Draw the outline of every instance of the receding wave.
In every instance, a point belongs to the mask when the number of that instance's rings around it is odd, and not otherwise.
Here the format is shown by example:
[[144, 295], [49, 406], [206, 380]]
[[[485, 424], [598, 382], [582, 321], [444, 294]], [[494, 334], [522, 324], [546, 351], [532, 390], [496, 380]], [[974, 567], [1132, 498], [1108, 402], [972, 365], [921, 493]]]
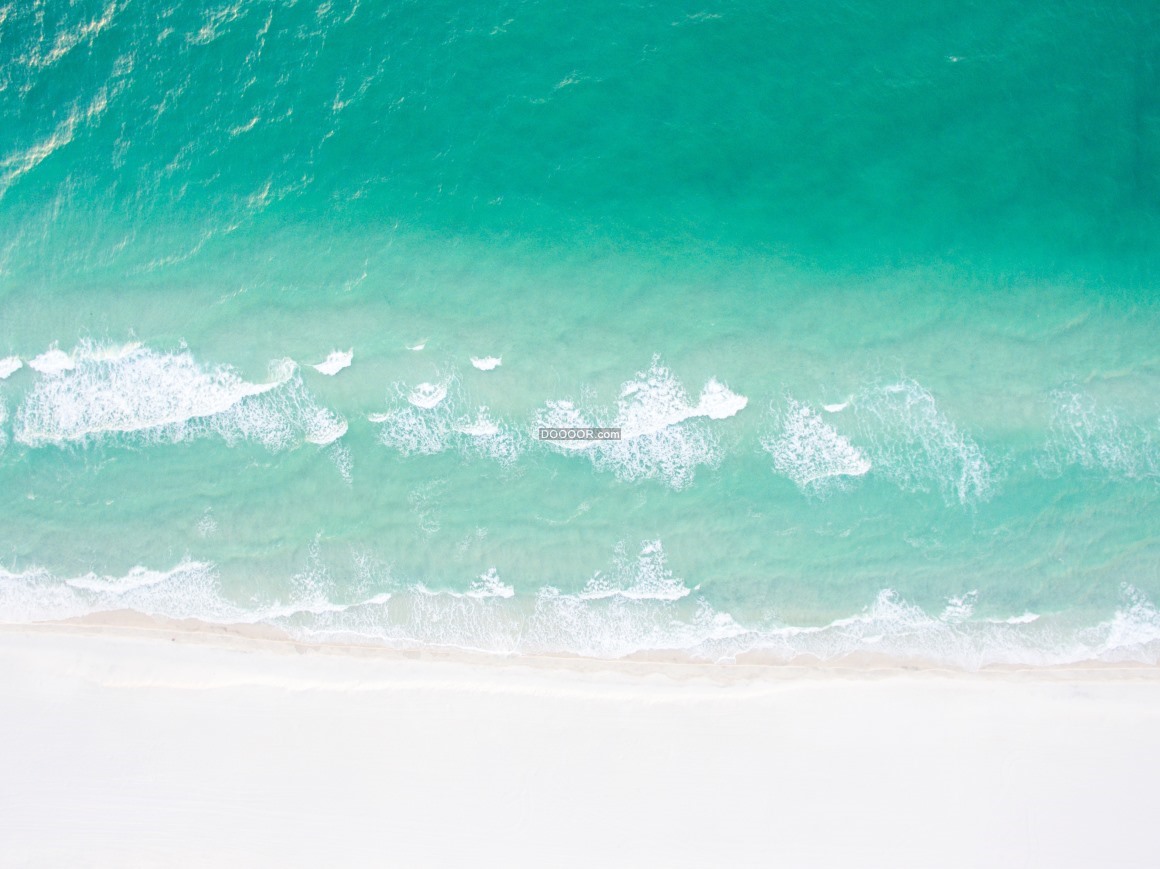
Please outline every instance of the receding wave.
[[328, 445], [346, 433], [346, 420], [318, 405], [306, 389], [295, 364], [288, 359], [272, 363], [268, 383], [248, 383], [228, 366], [204, 366], [188, 352], [162, 353], [134, 344], [112, 347], [83, 341], [69, 354], [54, 348], [41, 356], [40, 375], [15, 414], [15, 440], [28, 446], [83, 444], [106, 440], [126, 440], [134, 443], [179, 442], [214, 435], [230, 443], [251, 440], [275, 451], [303, 442]]
[[823, 417], [817, 410], [791, 396], [771, 405], [772, 431], [761, 439], [762, 448], [772, 456], [775, 472], [792, 480], [802, 491], [817, 494], [847, 487], [849, 481], [867, 474], [883, 477], [907, 492], [940, 492], [948, 503], [974, 504], [992, 497], [996, 476], [982, 448], [941, 412], [930, 392], [912, 379], [868, 387], [843, 402], [822, 406], [836, 424]]
[[588, 404], [579, 405], [570, 400], [550, 400], [535, 416], [535, 427], [577, 427], [620, 428], [621, 440], [551, 443], [552, 448], [569, 453], [582, 453], [600, 471], [610, 471], [623, 480], [659, 479], [678, 490], [692, 484], [697, 466], [718, 467], [723, 457], [722, 446], [707, 421], [728, 418], [743, 410], [749, 399], [733, 392], [714, 378], [707, 381], [696, 403], [670, 370], [654, 357], [651, 366], [623, 384], [615, 410]]
[[1092, 396], [1076, 391], [1058, 390], [1052, 393], [1053, 413], [1045, 459], [1042, 465], [1045, 470], [1056, 473], [1069, 466], [1101, 471], [1116, 479], [1135, 480], [1160, 478], [1160, 432], [1137, 423], [1124, 420], [1113, 410], [1100, 406]]
[[957, 502], [965, 505], [987, 500], [994, 493], [995, 473], [982, 448], [967, 434], [961, 431], [938, 407], [933, 395], [915, 380], [904, 379], [895, 383], [871, 387], [860, 392], [851, 402], [857, 429], [856, 443], [864, 451], [876, 474], [884, 476], [906, 491], [939, 491], [948, 502]]
[[1054, 666], [1092, 661], [1160, 664], [1160, 613], [1139, 589], [1124, 584], [1119, 605], [1102, 620], [1080, 625], [1072, 616], [1023, 613], [1006, 618], [976, 617], [977, 592], [952, 597], [933, 614], [886, 589], [860, 612], [820, 625], [792, 625], [768, 618], [751, 620], [714, 608], [698, 588], [690, 588], [668, 570], [659, 541], [645, 541], [635, 557], [619, 548], [608, 571], [598, 573], [576, 593], [545, 585], [523, 594], [489, 568], [462, 591], [430, 588], [420, 583], [365, 590], [351, 600], [336, 600], [336, 583], [318, 566], [293, 579], [285, 599], [234, 601], [224, 594], [215, 565], [187, 559], [166, 572], [137, 567], [122, 576], [86, 575], [62, 578], [38, 568], [15, 572], [0, 568], [0, 622], [24, 624], [123, 610], [174, 619], [193, 618], [216, 624], [268, 624], [306, 642], [344, 641], [400, 648], [446, 647], [502, 654], [570, 654], [614, 659], [640, 653], [676, 652], [697, 660], [726, 661], [745, 657], [774, 662], [837, 661], [862, 654], [902, 662], [928, 662], [969, 669], [995, 665]]
[[772, 407], [775, 424], [774, 433], [762, 439], [762, 447], [772, 456], [775, 471], [791, 480], [803, 491], [822, 492], [844, 479], [864, 475], [871, 469], [871, 463], [857, 447], [823, 420], [817, 412], [790, 396], [784, 408]]

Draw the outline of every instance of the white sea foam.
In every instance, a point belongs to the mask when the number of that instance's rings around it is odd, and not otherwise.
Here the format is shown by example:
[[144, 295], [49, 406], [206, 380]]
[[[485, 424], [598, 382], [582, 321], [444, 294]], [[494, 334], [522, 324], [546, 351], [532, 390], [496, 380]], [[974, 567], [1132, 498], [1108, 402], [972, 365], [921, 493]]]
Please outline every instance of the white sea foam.
[[518, 459], [525, 449], [525, 443], [509, 425], [495, 421], [491, 416], [487, 407], [482, 405], [473, 418], [460, 417], [453, 427], [459, 434], [461, 448], [472, 454], [495, 460], [505, 467], [511, 467]]
[[456, 431], [473, 437], [488, 438], [498, 435], [500, 431], [498, 424], [491, 419], [487, 412], [487, 407], [482, 407], [475, 419], [465, 422], [457, 423], [455, 427]]
[[248, 439], [272, 449], [286, 448], [298, 442], [329, 444], [346, 433], [346, 421], [316, 404], [303, 385], [296, 366], [288, 359], [272, 363], [268, 383], [249, 383], [227, 366], [202, 366], [189, 352], [161, 353], [135, 344], [112, 348], [82, 341], [71, 354], [55, 351], [69, 360], [69, 367], [55, 366], [51, 375], [38, 380], [16, 413], [16, 440], [30, 446], [89, 442], [110, 438], [133, 438], [135, 442], [176, 442], [215, 435], [231, 443]]
[[438, 384], [423, 383], [411, 390], [401, 383], [395, 384], [394, 395], [388, 397], [388, 411], [368, 415], [370, 422], [380, 425], [379, 438], [381, 442], [405, 455], [440, 453], [449, 447], [454, 432], [452, 403], [444, 401], [450, 388], [456, 386], [454, 378], [448, 378], [445, 382]]
[[510, 598], [515, 596], [514, 588], [510, 585], [503, 583], [499, 578], [497, 570], [493, 567], [489, 569], [474, 582], [466, 593], [468, 597], [483, 598], [497, 597], [502, 598]]
[[1098, 656], [1102, 660], [1131, 661], [1153, 664], [1157, 663], [1160, 640], [1160, 611], [1140, 590], [1128, 583], [1124, 583], [1121, 590], [1123, 603], [1110, 620], [1081, 632], [1081, 641], [1090, 649], [1097, 650]]
[[581, 427], [620, 428], [621, 440], [548, 442], [550, 447], [567, 452], [580, 452], [587, 456], [598, 470], [610, 470], [621, 480], [660, 479], [677, 490], [692, 483], [696, 466], [716, 467], [723, 457], [720, 443], [705, 421], [732, 417], [747, 405], [749, 399], [733, 392], [714, 378], [707, 382], [695, 404], [673, 374], [654, 357], [651, 367], [623, 384], [615, 411], [599, 407], [580, 408], [570, 400], [551, 400], [535, 414], [534, 427]]
[[940, 618], [944, 622], [955, 624], [961, 624], [972, 616], [978, 599], [978, 591], [972, 591], [966, 594], [949, 598]]
[[388, 411], [369, 415], [368, 419], [379, 426], [379, 441], [405, 455], [429, 455], [453, 449], [463, 454], [493, 459], [506, 467], [513, 465], [525, 449], [525, 440], [505, 421], [493, 419], [486, 406], [477, 408], [474, 413], [468, 412], [458, 378], [452, 374], [437, 383], [423, 383], [409, 389], [405, 384], [397, 383], [388, 397]]
[[137, 566], [122, 577], [103, 576], [92, 573], [73, 578], [59, 578], [38, 567], [17, 573], [0, 568], [0, 621], [15, 623], [68, 619], [96, 613], [130, 609], [145, 614], [178, 619], [195, 618], [213, 622], [234, 622], [255, 621], [246, 611], [225, 601], [220, 594], [216, 570], [212, 565], [187, 559], [165, 573]]
[[775, 472], [788, 478], [804, 491], [820, 492], [844, 478], [858, 477], [867, 473], [871, 467], [870, 461], [850, 441], [821, 419], [815, 411], [792, 397], [788, 397], [784, 409], [771, 407], [775, 423], [775, 432], [761, 440], [762, 448], [772, 456]]
[[0, 358], [0, 380], [6, 379], [23, 367], [23, 361], [17, 356], [8, 356], [10, 357]]
[[1111, 409], [1099, 406], [1090, 395], [1066, 390], [1058, 390], [1052, 393], [1054, 407], [1050, 434], [1042, 467], [1047, 471], [1058, 473], [1066, 466], [1073, 465], [1089, 470], [1100, 470], [1117, 479], [1134, 480], [1160, 477], [1160, 432], [1139, 424], [1123, 420]]
[[688, 596], [691, 592], [667, 567], [662, 541], [643, 541], [639, 554], [633, 559], [629, 558], [624, 543], [616, 547], [613, 567], [609, 572], [598, 571], [588, 582], [578, 596], [586, 601], [619, 596], [631, 600], [649, 600], [674, 601]]
[[55, 376], [74, 369], [75, 363], [71, 356], [58, 348], [54, 347], [28, 361], [28, 365], [31, 369], [47, 376]]
[[353, 350], [347, 351], [336, 351], [331, 352], [323, 362], [316, 364], [312, 366], [315, 370], [322, 374], [329, 376], [337, 375], [340, 371], [348, 367], [352, 364], [353, 356]]
[[987, 621], [998, 622], [1012, 625], [1029, 624], [1036, 621], [1040, 618], [1039, 614], [1026, 612], [1020, 615], [1013, 616], [1003, 619], [990, 619]]
[[970, 436], [960, 431], [939, 409], [932, 394], [914, 380], [903, 380], [896, 383], [872, 387], [860, 392], [852, 402], [856, 417], [858, 432], [855, 442], [865, 453], [877, 474], [883, 475], [907, 491], [940, 491], [949, 502], [956, 501], [964, 505], [986, 500], [992, 495], [995, 474], [984, 452]]
[[487, 356], [485, 357], [471, 357], [471, 362], [474, 367], [482, 371], [490, 371], [502, 365], [502, 357]]
[[334, 443], [328, 448], [328, 453], [340, 475], [348, 484], [353, 482], [353, 458], [350, 449], [345, 444], [339, 443]]
[[1103, 621], [1079, 625], [1065, 615], [1048, 618], [1029, 613], [1005, 618], [975, 618], [976, 592], [950, 598], [940, 615], [932, 615], [887, 589], [859, 613], [813, 627], [767, 621], [747, 626], [731, 614], [716, 609], [695, 589], [689, 589], [666, 568], [660, 544], [647, 541], [634, 559], [618, 549], [612, 566], [574, 594], [546, 585], [533, 596], [522, 597], [491, 568], [462, 591], [431, 591], [420, 583], [397, 589], [365, 588], [353, 599], [339, 600], [337, 582], [322, 560], [316, 540], [306, 569], [291, 579], [287, 594], [264, 601], [235, 602], [223, 593], [215, 565], [186, 559], [168, 572], [136, 567], [120, 577], [93, 573], [62, 578], [38, 567], [16, 572], [0, 568], [0, 622], [24, 624], [122, 610], [175, 619], [193, 618], [212, 623], [271, 624], [307, 642], [339, 638], [406, 648], [444, 646], [508, 654], [567, 653], [608, 658], [650, 651], [682, 651], [697, 659], [728, 660], [748, 653], [781, 661], [832, 660], [868, 653], [900, 661], [925, 661], [969, 669], [993, 665], [1056, 666], [1087, 661], [1160, 663], [1160, 612], [1138, 589], [1125, 584], [1120, 605]]
[[443, 402], [447, 395], [449, 381], [437, 384], [421, 383], [414, 388], [408, 396], [408, 402], [417, 407], [425, 409], [433, 408]]
[[689, 417], [703, 416], [713, 419], [724, 419], [735, 415], [747, 406], [749, 398], [734, 393], [714, 378], [710, 378], [703, 388], [696, 407], [695, 407]]
[[1150, 602], [1132, 588], [1126, 586], [1123, 603], [1110, 618], [1090, 627], [1073, 626], [1063, 616], [1050, 622], [1031, 612], [1005, 619], [977, 619], [972, 616], [977, 597], [975, 593], [952, 599], [939, 617], [932, 616], [889, 590], [882, 590], [873, 604], [860, 614], [817, 627], [768, 626], [755, 637], [750, 649], [786, 660], [806, 656], [828, 661], [856, 654], [872, 653], [899, 660], [921, 660], [971, 669], [992, 665], [1055, 666], [1090, 661], [1137, 661], [1154, 664], [1160, 662], [1160, 617]]

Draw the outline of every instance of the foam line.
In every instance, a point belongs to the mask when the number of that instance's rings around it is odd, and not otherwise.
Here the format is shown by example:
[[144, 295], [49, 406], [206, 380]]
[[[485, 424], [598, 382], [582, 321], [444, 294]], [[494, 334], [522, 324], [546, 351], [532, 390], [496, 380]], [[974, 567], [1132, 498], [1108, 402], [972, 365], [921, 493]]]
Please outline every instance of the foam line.
[[667, 568], [659, 541], [645, 541], [635, 557], [619, 546], [607, 571], [598, 572], [578, 593], [544, 585], [531, 595], [521, 595], [491, 567], [461, 591], [435, 591], [420, 583], [367, 589], [356, 599], [336, 600], [336, 584], [315, 551], [309, 570], [293, 578], [287, 593], [267, 601], [236, 602], [223, 593], [215, 565], [188, 559], [166, 572], [137, 566], [122, 576], [90, 574], [62, 578], [38, 567], [16, 572], [0, 568], [0, 622], [24, 624], [127, 609], [164, 618], [193, 618], [216, 624], [270, 624], [306, 642], [340, 640], [389, 645], [396, 648], [449, 647], [507, 654], [568, 654], [612, 658], [648, 651], [679, 651], [704, 660], [730, 660], [751, 652], [780, 661], [833, 660], [868, 653], [900, 661], [924, 661], [967, 669], [996, 665], [1051, 666], [1090, 661], [1160, 663], [1160, 612], [1140, 590], [1125, 584], [1119, 605], [1105, 620], [1079, 625], [1067, 615], [1045, 616], [1029, 613], [1003, 618], [979, 618], [974, 614], [980, 598], [975, 591], [952, 597], [933, 615], [886, 588], [863, 611], [819, 625], [793, 625], [766, 619], [750, 623], [713, 607], [697, 588], [690, 588]]
[[207, 436], [217, 436], [230, 443], [247, 439], [273, 449], [281, 449], [300, 443], [330, 444], [346, 432], [347, 422], [331, 411], [319, 406], [306, 390], [296, 366], [289, 359], [272, 362], [268, 383], [249, 383], [227, 366], [203, 366], [189, 352], [161, 353], [136, 344], [112, 347], [83, 342], [69, 355], [55, 349], [18, 411], [15, 438], [27, 446], [82, 444], [113, 438], [137, 443], [176, 442]]

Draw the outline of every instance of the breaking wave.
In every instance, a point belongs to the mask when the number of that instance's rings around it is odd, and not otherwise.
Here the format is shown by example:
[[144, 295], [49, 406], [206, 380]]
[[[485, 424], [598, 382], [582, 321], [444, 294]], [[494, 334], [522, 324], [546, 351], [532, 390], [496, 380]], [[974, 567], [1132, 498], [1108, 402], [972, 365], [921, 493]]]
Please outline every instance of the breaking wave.
[[303, 384], [296, 365], [288, 359], [272, 363], [268, 383], [245, 382], [230, 366], [203, 366], [188, 352], [162, 353], [134, 344], [117, 347], [82, 342], [69, 355], [55, 348], [29, 364], [41, 374], [15, 414], [15, 440], [28, 446], [82, 444], [111, 439], [138, 443], [174, 443], [213, 435], [228, 442], [253, 441], [275, 451], [305, 442], [323, 445], [334, 442], [346, 432], [346, 420], [316, 403]]
[[660, 479], [676, 490], [691, 485], [697, 466], [718, 467], [723, 457], [722, 446], [706, 421], [732, 417], [747, 405], [749, 399], [733, 392], [713, 378], [706, 383], [696, 403], [692, 402], [687, 392], [670, 370], [654, 357], [650, 368], [624, 383], [614, 411], [600, 406], [578, 406], [570, 400], [553, 400], [536, 412], [534, 427], [577, 427], [620, 428], [621, 440], [550, 442], [550, 448], [569, 453], [579, 452], [587, 456], [597, 470], [610, 471], [619, 479], [630, 482], [645, 479]]
[[17, 356], [9, 356], [11, 357], [0, 358], [0, 380], [4, 380], [23, 367], [23, 361]]
[[347, 351], [336, 351], [331, 352], [323, 362], [312, 365], [313, 368], [320, 373], [327, 376], [335, 376], [342, 370], [348, 367], [352, 364], [353, 356], [353, 350]]
[[422, 383], [412, 388], [402, 383], [395, 384], [386, 411], [369, 415], [368, 419], [379, 427], [379, 441], [405, 456], [435, 454], [454, 448], [464, 455], [473, 455], [494, 460], [505, 467], [513, 466], [526, 447], [526, 438], [505, 422], [495, 420], [485, 405], [468, 411], [457, 376], [450, 375], [435, 383]]
[[645, 541], [636, 557], [619, 547], [608, 573], [598, 573], [577, 593], [546, 585], [527, 595], [502, 580], [492, 567], [461, 591], [434, 590], [421, 583], [368, 590], [352, 601], [335, 600], [336, 584], [319, 564], [292, 579], [286, 599], [241, 603], [226, 597], [214, 565], [186, 559], [168, 572], [136, 567], [123, 576], [86, 575], [63, 579], [37, 567], [17, 573], [0, 568], [0, 622], [26, 624], [124, 610], [171, 619], [192, 618], [215, 624], [267, 624], [306, 642], [341, 641], [401, 648], [455, 648], [501, 654], [571, 654], [599, 658], [616, 658], [643, 653], [676, 652], [695, 660], [728, 661], [740, 658], [773, 662], [839, 661], [860, 655], [901, 662], [925, 662], [970, 669], [994, 665], [1052, 666], [1091, 662], [1160, 664], [1160, 612], [1137, 588], [1124, 584], [1120, 603], [1108, 617], [1094, 624], [1078, 624], [1066, 614], [1051, 616], [1027, 613], [1007, 618], [975, 617], [976, 592], [953, 597], [934, 615], [887, 589], [861, 612], [817, 626], [791, 625], [768, 619], [752, 621], [715, 609], [697, 588], [690, 589], [667, 569], [659, 541]]

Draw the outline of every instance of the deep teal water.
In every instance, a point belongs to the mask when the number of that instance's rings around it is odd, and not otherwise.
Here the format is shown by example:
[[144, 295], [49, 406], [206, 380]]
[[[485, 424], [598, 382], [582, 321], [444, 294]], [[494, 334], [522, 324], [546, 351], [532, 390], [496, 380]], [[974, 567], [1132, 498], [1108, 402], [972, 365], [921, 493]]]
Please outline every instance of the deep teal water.
[[[723, 659], [749, 650], [778, 658], [866, 650], [966, 664], [1160, 656], [1160, 137], [1160, 20], [1152, 3], [716, 4], [325, 3], [142, 4], [37, 2], [0, 7], [0, 360], [0, 505], [0, 619], [19, 622], [125, 608], [166, 616], [273, 623], [305, 637], [611, 655], [663, 648]], [[574, 452], [536, 442], [536, 425], [570, 418], [624, 427], [621, 445]], [[352, 365], [331, 376], [313, 369], [333, 351], [353, 351]]]

